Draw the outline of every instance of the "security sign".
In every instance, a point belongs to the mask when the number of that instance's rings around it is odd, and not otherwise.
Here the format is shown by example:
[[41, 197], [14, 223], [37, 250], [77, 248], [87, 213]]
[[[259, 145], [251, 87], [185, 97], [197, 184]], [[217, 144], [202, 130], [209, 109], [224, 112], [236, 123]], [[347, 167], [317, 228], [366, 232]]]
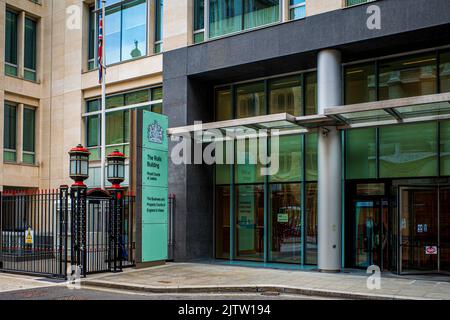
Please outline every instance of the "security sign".
[[426, 246], [425, 249], [425, 254], [428, 255], [436, 255], [438, 254], [438, 250], [437, 246]]
[[33, 245], [34, 241], [34, 231], [29, 227], [25, 233], [25, 244], [29, 244]]

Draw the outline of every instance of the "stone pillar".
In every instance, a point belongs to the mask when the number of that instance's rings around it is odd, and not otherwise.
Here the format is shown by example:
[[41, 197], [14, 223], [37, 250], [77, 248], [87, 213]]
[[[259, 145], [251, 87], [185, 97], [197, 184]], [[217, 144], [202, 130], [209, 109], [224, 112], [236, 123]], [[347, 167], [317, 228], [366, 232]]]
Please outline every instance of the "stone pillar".
[[[340, 132], [334, 127], [319, 128], [318, 145], [318, 269], [325, 272], [339, 272], [341, 268], [341, 198], [342, 194], [341, 185], [341, 139]], [[342, 95], [341, 56], [339, 51], [335, 50], [324, 50], [318, 53], [318, 113], [323, 114], [325, 108], [334, 106], [338, 106], [342, 104]]]

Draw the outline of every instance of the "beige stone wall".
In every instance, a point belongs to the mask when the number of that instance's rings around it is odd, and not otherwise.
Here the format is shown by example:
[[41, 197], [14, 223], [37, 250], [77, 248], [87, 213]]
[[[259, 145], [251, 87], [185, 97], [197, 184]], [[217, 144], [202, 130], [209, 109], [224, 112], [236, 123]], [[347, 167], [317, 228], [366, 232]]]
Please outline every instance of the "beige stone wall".
[[[37, 166], [3, 163], [3, 130], [0, 130], [0, 190], [4, 187], [55, 188], [62, 184], [70, 183], [68, 176], [68, 150], [75, 145], [84, 141], [82, 114], [84, 112], [85, 98], [99, 96], [101, 92], [97, 77], [98, 71], [87, 72], [87, 4], [94, 1], [70, 0], [42, 0], [42, 5], [38, 5], [26, 0], [0, 0], [0, 48], [4, 48], [4, 18], [6, 6], [22, 11], [38, 19], [38, 79], [36, 83], [4, 75], [4, 50], [0, 50], [0, 123], [3, 124], [4, 104], [5, 99], [15, 102], [36, 107], [37, 126], [36, 145]], [[140, 59], [115, 65], [108, 69], [107, 78], [107, 93], [114, 93], [162, 83], [162, 55], [151, 55]], [[82, 8], [81, 29], [70, 29], [66, 27], [67, 9], [71, 4]]]
[[343, 8], [345, 0], [306, 0], [306, 12], [307, 16], [310, 16], [322, 13], [339, 9]]

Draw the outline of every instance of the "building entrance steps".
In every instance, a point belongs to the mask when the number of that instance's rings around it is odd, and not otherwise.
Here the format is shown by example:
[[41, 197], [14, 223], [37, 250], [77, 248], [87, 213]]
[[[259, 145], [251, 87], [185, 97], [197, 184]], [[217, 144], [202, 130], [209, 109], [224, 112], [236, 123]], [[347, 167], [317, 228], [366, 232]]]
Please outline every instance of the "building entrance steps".
[[205, 293], [238, 292], [277, 292], [281, 293], [353, 299], [434, 299], [450, 300], [450, 277], [444, 276], [435, 277], [431, 276], [410, 276], [406, 277], [389, 274], [381, 274], [380, 289], [370, 290], [367, 285], [369, 275], [362, 271], [348, 270], [338, 274], [321, 273], [316, 271], [276, 269], [231, 265], [223, 263], [170, 263], [163, 266], [143, 269], [127, 269], [122, 274], [89, 276], [82, 285], [140, 292], [165, 293]]

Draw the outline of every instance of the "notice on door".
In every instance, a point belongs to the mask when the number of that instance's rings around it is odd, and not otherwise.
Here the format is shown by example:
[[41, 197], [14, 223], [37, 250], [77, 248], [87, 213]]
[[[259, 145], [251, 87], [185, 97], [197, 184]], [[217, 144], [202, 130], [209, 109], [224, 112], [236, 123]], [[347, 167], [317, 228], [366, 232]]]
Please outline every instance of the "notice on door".
[[438, 254], [438, 250], [437, 246], [426, 246], [425, 249], [425, 254], [428, 255], [436, 255]]

